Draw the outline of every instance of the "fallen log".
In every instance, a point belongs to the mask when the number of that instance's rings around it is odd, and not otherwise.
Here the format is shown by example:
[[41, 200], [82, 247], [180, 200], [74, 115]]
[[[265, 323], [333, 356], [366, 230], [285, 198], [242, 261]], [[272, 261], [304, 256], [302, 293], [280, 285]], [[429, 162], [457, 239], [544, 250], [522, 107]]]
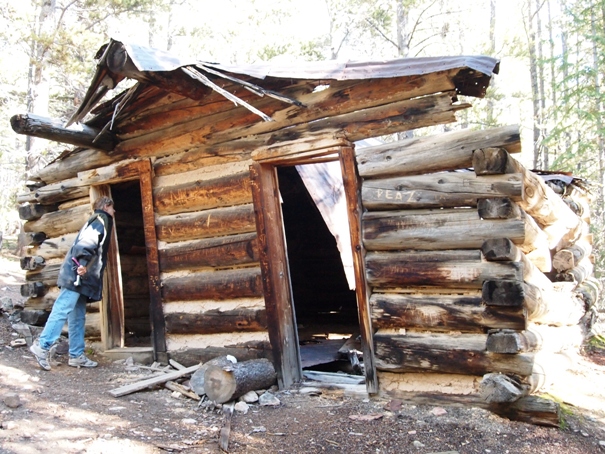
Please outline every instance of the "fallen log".
[[495, 403], [487, 407], [494, 413], [512, 420], [551, 427], [560, 427], [561, 418], [560, 405], [556, 402], [535, 396], [525, 396], [513, 403]]
[[209, 366], [205, 374], [205, 383], [204, 387], [208, 398], [218, 403], [224, 403], [236, 399], [248, 392], [259, 389], [266, 389], [275, 384], [277, 378], [275, 370], [272, 363], [266, 359], [257, 359], [243, 362], [224, 367], [216, 366]]

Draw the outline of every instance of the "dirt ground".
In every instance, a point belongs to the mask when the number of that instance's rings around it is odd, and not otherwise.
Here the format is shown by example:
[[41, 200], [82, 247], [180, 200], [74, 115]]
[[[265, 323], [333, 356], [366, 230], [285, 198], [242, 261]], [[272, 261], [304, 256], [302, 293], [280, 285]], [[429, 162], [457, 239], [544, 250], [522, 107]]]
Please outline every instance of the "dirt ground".
[[[550, 392], [563, 402], [565, 418], [562, 428], [547, 428], [506, 420], [481, 409], [404, 404], [398, 412], [385, 410], [388, 399], [348, 396], [341, 393], [322, 391], [303, 393], [293, 390], [274, 393], [281, 403], [275, 407], [251, 404], [247, 413], [234, 412], [228, 450], [237, 453], [392, 453], [605, 453], [605, 418], [604, 355], [600, 352], [574, 358], [574, 366]], [[93, 352], [90, 356], [101, 363], [97, 369], [75, 369], [63, 364], [48, 372], [41, 370], [26, 347], [11, 347], [9, 343], [17, 338], [5, 313], [0, 318], [0, 453], [150, 453], [173, 452], [194, 453], [219, 452], [218, 440], [224, 418], [222, 410], [209, 407], [161, 387], [115, 398], [108, 394], [108, 390], [149, 376], [154, 371], [109, 360]], [[0, 260], [0, 296], [20, 300], [19, 286], [23, 278], [16, 258], [4, 255]]]

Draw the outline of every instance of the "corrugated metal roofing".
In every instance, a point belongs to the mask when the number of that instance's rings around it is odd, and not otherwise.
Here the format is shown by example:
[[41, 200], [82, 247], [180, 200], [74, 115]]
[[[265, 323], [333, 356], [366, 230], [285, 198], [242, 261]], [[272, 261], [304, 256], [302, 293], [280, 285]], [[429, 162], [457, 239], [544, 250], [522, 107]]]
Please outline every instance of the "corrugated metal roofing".
[[300, 79], [328, 79], [343, 80], [398, 77], [419, 75], [459, 68], [469, 68], [490, 76], [498, 71], [499, 61], [491, 57], [483, 56], [454, 56], [410, 58], [376, 61], [338, 61], [300, 62], [287, 64], [270, 62], [251, 65], [234, 65], [197, 61], [191, 61], [183, 60], [164, 51], [142, 47], [137, 45], [122, 42], [129, 56], [139, 71], [171, 71], [184, 66], [198, 65], [210, 67], [236, 74], [246, 75], [260, 79], [268, 77]]

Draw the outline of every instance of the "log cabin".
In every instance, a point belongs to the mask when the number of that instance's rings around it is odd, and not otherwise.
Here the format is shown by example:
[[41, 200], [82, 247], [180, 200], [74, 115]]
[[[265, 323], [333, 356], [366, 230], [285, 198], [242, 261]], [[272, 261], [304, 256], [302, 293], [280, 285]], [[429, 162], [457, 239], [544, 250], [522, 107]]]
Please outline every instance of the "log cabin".
[[[91, 202], [100, 195], [113, 196], [117, 213], [103, 300], [88, 309], [89, 336], [97, 336], [105, 353], [142, 349], [161, 362], [173, 358], [187, 366], [228, 353], [241, 360], [266, 357], [274, 363], [280, 388], [302, 381], [304, 368], [318, 364], [317, 355], [334, 360], [345, 350], [361, 353], [366, 390], [418, 402], [440, 400], [484, 406], [511, 417], [546, 424], [558, 423], [558, 406], [532, 398], [553, 377], [554, 355], [581, 342], [583, 323], [598, 289], [591, 280], [589, 216], [559, 195], [541, 178], [511, 157], [522, 150], [518, 126], [427, 134], [426, 128], [456, 122], [455, 112], [470, 107], [466, 100], [483, 97], [500, 62], [485, 56], [400, 59], [375, 62], [319, 62], [295, 64], [226, 65], [182, 60], [164, 52], [112, 40], [98, 51], [96, 72], [84, 99], [69, 121], [16, 114], [10, 121], [15, 132], [71, 145], [56, 160], [30, 177], [29, 190], [17, 196], [29, 246], [22, 263], [28, 281], [22, 288], [28, 310], [50, 310], [58, 292], [55, 284], [58, 268], [78, 229], [91, 213]], [[414, 130], [412, 137], [386, 142], [375, 139]], [[569, 191], [583, 201], [588, 193], [570, 184]]]

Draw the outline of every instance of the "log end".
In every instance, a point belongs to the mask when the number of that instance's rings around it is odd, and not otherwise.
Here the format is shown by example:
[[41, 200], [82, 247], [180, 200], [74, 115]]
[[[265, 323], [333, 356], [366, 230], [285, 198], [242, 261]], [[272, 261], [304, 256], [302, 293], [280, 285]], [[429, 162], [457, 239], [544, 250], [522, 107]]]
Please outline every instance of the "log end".
[[236, 389], [236, 382], [232, 372], [228, 369], [218, 366], [208, 366], [204, 375], [204, 388], [207, 396], [212, 400], [218, 403], [225, 403], [232, 399], [232, 397]]

